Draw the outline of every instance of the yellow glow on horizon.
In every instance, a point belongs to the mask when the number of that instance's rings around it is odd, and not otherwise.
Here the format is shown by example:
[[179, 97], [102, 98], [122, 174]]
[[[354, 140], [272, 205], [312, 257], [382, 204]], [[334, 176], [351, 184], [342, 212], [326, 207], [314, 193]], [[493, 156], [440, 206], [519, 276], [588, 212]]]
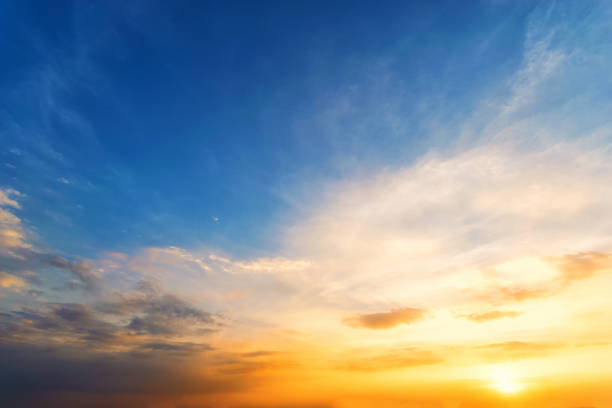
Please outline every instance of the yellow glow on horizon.
[[491, 384], [491, 388], [500, 393], [507, 395], [512, 395], [524, 390], [525, 386], [517, 378], [517, 376], [514, 370], [506, 366], [499, 366], [494, 369], [490, 375]]

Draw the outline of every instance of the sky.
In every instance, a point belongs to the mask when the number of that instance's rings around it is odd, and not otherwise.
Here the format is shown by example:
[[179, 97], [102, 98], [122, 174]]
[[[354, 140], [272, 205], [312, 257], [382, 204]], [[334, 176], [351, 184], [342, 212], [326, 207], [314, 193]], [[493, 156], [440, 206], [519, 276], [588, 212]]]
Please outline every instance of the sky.
[[612, 408], [612, 297], [612, 4], [606, 1], [379, 1], [375, 2], [171, 1], [26, 1], [0, 1], [0, 404], [13, 407], [272, 408]]

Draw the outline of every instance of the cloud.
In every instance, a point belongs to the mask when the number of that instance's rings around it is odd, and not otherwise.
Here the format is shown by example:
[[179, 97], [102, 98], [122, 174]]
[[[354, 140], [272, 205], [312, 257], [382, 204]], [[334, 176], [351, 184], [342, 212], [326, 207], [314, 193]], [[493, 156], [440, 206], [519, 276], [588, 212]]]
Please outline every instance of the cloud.
[[375, 355], [371, 357], [360, 357], [349, 359], [337, 364], [336, 368], [341, 370], [370, 372], [377, 371], [397, 370], [412, 367], [437, 364], [443, 361], [441, 357], [431, 351], [408, 348], [410, 349], [401, 350], [389, 353]]
[[312, 265], [309, 261], [297, 259], [297, 260], [290, 259], [279, 257], [275, 258], [259, 258], [255, 260], [247, 261], [228, 261], [235, 267], [244, 271], [260, 273], [290, 274], [306, 270]]
[[278, 354], [278, 352], [266, 350], [259, 350], [250, 352], [243, 353], [242, 352], [241, 357], [248, 358], [252, 358], [265, 357], [272, 356]]
[[3, 247], [13, 248], [20, 247], [26, 247], [29, 245], [25, 244], [24, 245], [24, 241], [25, 235], [18, 229], [1, 228], [0, 231], [0, 245]]
[[532, 26], [532, 30], [528, 31], [525, 46], [526, 50], [524, 54], [522, 66], [513, 79], [511, 90], [512, 95], [505, 103], [503, 114], [508, 115], [516, 112], [522, 109], [533, 108], [534, 103], [538, 101], [539, 94], [537, 91], [542, 89], [554, 76], [559, 74], [563, 64], [569, 57], [563, 49], [552, 45], [554, 38], [554, 31], [546, 32], [543, 30], [537, 30]]
[[489, 302], [498, 303], [520, 302], [540, 298], [554, 296], [578, 281], [589, 279], [599, 272], [612, 271], [612, 254], [607, 252], [591, 252], [571, 253], [556, 257], [546, 256], [540, 258], [554, 268], [555, 274], [531, 286], [516, 284], [511, 286], [507, 285], [498, 285], [477, 291], [475, 298]]
[[184, 300], [176, 296], [156, 292], [152, 294], [146, 292], [150, 287], [144, 284], [130, 296], [121, 295], [92, 305], [85, 303], [40, 303], [35, 306], [22, 306], [0, 315], [0, 342], [10, 343], [62, 345], [71, 347], [82, 352], [89, 353], [91, 348], [108, 351], [118, 348], [140, 355], [155, 355], [182, 356], [211, 349], [208, 345], [191, 341], [180, 341], [180, 339], [190, 335], [202, 336], [218, 329], [219, 325], [212, 315], [192, 306]]
[[582, 253], [569, 254], [556, 258], [551, 258], [550, 261], [556, 263], [561, 273], [560, 280], [567, 284], [577, 280], [586, 279], [601, 271], [608, 271], [612, 269], [612, 253], [590, 252], [580, 252]]
[[479, 346], [474, 349], [479, 352], [480, 352], [482, 356], [489, 360], [509, 360], [536, 357], [541, 357], [566, 346], [565, 344], [557, 343], [531, 342], [515, 341], [507, 341], [505, 342], [491, 343]]
[[501, 304], [517, 302], [521, 302], [533, 299], [548, 297], [558, 292], [558, 287], [554, 285], [555, 281], [551, 281], [541, 288], [533, 288], [523, 287], [519, 285], [497, 287], [481, 289], [476, 289], [477, 294], [473, 295], [473, 299], [495, 304]]
[[216, 330], [219, 324], [212, 314], [201, 310], [193, 306], [178, 296], [162, 293], [156, 285], [148, 281], [138, 283], [137, 290], [127, 293], [115, 293], [111, 299], [98, 303], [95, 308], [104, 314], [121, 316], [132, 315], [126, 327], [130, 333], [137, 334], [167, 335], [184, 334], [191, 332], [201, 334], [209, 333]]
[[8, 189], [0, 189], [0, 206], [7, 206], [12, 207], [17, 209], [21, 208], [20, 204], [15, 200], [10, 197], [18, 197], [23, 195], [19, 192], [10, 188]]
[[425, 318], [425, 310], [416, 308], [402, 308], [400, 309], [396, 309], [386, 312], [367, 314], [363, 314], [352, 317], [345, 320], [346, 324], [352, 327], [359, 327], [371, 329], [386, 329], [394, 327], [401, 324], [412, 324]]
[[18, 277], [4, 272], [0, 272], [0, 287], [5, 289], [10, 288], [22, 288], [26, 286], [26, 284], [24, 280]]
[[[166, 295], [147, 304], [143, 310], [142, 315], [133, 317], [127, 326], [130, 331], [140, 334], [149, 333], [147, 334], [166, 335], [182, 332], [187, 326], [196, 327], [203, 323], [207, 325], [211, 325], [215, 322], [211, 314], [201, 311], [188, 305], [183, 301], [173, 296]], [[200, 333], [205, 333], [213, 330], [208, 327], [200, 330]]]
[[20, 203], [11, 197], [20, 197], [23, 195], [14, 189], [0, 189], [0, 256], [4, 253], [8, 253], [14, 248], [19, 248], [30, 247], [25, 241], [25, 234], [21, 225], [21, 219], [12, 213], [7, 207], [14, 209], [21, 209]]
[[500, 310], [495, 310], [491, 311], [477, 313], [473, 313], [462, 315], [460, 316], [470, 320], [480, 323], [503, 318], [513, 318], [521, 315], [523, 312], [516, 311]]
[[[18, 279], [25, 280], [37, 285], [48, 272], [49, 268], [66, 271], [75, 278], [77, 282], [68, 282], [65, 288], [79, 288], [92, 292], [99, 290], [99, 278], [87, 262], [73, 260], [54, 254], [37, 250], [26, 239], [26, 234], [23, 229], [21, 219], [6, 209], [0, 207], [0, 266], [8, 273]], [[20, 209], [20, 204], [8, 197], [24, 197], [18, 192], [11, 189], [0, 190], [0, 205], [9, 206], [16, 209]]]
[[39, 277], [43, 277], [47, 274], [46, 270], [49, 268], [67, 272], [77, 279], [77, 284], [66, 285], [66, 288], [78, 288], [93, 292], [100, 290], [100, 280], [90, 264], [82, 261], [72, 261], [64, 257], [54, 254], [46, 252], [39, 252], [29, 248], [22, 247], [12, 250], [9, 254], [5, 256], [4, 260], [15, 273], [26, 271], [35, 271]]
[[214, 350], [212, 347], [206, 344], [186, 342], [179, 342], [177, 343], [146, 343], [138, 346], [137, 350], [133, 351], [132, 354], [140, 356], [150, 356], [160, 352], [166, 355], [181, 356], [190, 356], [197, 353]]
[[549, 287], [531, 282], [533, 276], [540, 276], [535, 270], [528, 272], [517, 269], [506, 279], [493, 280], [481, 271], [512, 260], [591, 251], [595, 248], [609, 248], [612, 225], [607, 213], [612, 203], [612, 161], [608, 144], [595, 148], [579, 142], [561, 142], [527, 151], [510, 143], [489, 143], [451, 155], [433, 153], [406, 167], [386, 169], [374, 175], [331, 183], [321, 191], [322, 200], [311, 208], [307, 215], [288, 229], [285, 240], [294, 254], [312, 263], [308, 270], [318, 278], [304, 283], [319, 288], [319, 294], [328, 299], [374, 305], [377, 298], [400, 304], [407, 298], [430, 307], [447, 305], [464, 290], [481, 290], [491, 286], [490, 300], [516, 301], [545, 296], [551, 293]]
[[[193, 305], [183, 297], [167, 293], [159, 283], [151, 279], [141, 281], [131, 290], [124, 288], [118, 291], [103, 274], [112, 264], [116, 269], [131, 260], [127, 255], [108, 254], [108, 261], [72, 259], [33, 247], [25, 241], [20, 219], [10, 211], [0, 208], [0, 224], [2, 234], [0, 240], [0, 287], [19, 291], [21, 298], [0, 313], [0, 360], [17, 365], [1, 351], [11, 349], [27, 367], [10, 367], [16, 378], [0, 374], [0, 389], [27, 394], [61, 390], [73, 392], [94, 391], [98, 387], [121, 393], [121, 382], [91, 373], [99, 371], [117, 377], [135, 370], [131, 375], [138, 376], [141, 369], [145, 371], [143, 380], [127, 379], [127, 388], [136, 391], [164, 387], [163, 378], [176, 369], [171, 365], [214, 350], [207, 344], [189, 337], [196, 336], [200, 341], [203, 336], [219, 329], [219, 318]], [[205, 383], [216, 384], [223, 390], [225, 380], [207, 379], [189, 372], [171, 374], [185, 379], [188, 389], [208, 392]], [[199, 268], [207, 267], [199, 259], [182, 250], [159, 251], [162, 257], [176, 256]], [[10, 198], [22, 196], [10, 191], [2, 196], [2, 204], [13, 209], [20, 209], [19, 202]], [[52, 299], [60, 292], [60, 298], [74, 299], [70, 301], [51, 302], [39, 296], [43, 294], [42, 288]], [[39, 357], [40, 363], [37, 367], [34, 360], [29, 360], [30, 352]], [[81, 380], [86, 377], [99, 385], [91, 387]], [[46, 379], [46, 375], [55, 371], [60, 378]], [[29, 285], [34, 287], [28, 291], [19, 290]], [[41, 350], [46, 350], [50, 353], [40, 357]]]
[[10, 212], [6, 210], [2, 209], [0, 209], [0, 224], [7, 226], [11, 225], [15, 226], [20, 224], [20, 219]]
[[3, 328], [1, 337], [7, 342], [17, 342], [33, 344], [72, 344], [79, 349], [84, 342], [89, 343], [92, 348], [95, 344], [99, 347], [109, 344], [117, 339], [120, 333], [120, 328], [113, 324], [100, 319], [95, 316], [87, 305], [74, 303], [48, 303], [36, 308], [30, 307], [22, 307], [4, 315], [0, 321]]

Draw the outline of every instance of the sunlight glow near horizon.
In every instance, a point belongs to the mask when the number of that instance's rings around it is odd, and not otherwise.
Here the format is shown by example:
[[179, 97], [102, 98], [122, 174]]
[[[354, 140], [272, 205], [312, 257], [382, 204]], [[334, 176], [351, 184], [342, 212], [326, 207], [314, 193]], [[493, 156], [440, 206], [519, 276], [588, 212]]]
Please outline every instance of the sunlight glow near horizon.
[[490, 386], [497, 391], [503, 394], [513, 395], [522, 391], [526, 388], [522, 381], [517, 376], [514, 370], [506, 365], [494, 367], [489, 375], [490, 377]]

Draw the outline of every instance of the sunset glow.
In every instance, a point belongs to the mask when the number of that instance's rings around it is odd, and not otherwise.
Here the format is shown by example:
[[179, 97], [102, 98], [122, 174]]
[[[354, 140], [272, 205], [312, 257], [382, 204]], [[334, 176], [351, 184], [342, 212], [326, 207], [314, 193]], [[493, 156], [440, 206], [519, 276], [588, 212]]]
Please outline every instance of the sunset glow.
[[517, 377], [513, 370], [507, 367], [495, 367], [491, 373], [491, 387], [502, 394], [506, 394], [510, 395], [515, 394], [521, 391], [525, 388]]
[[602, 0], [342, 1], [24, 0], [0, 2], [0, 378], [1, 408], [612, 408], [612, 2]]

